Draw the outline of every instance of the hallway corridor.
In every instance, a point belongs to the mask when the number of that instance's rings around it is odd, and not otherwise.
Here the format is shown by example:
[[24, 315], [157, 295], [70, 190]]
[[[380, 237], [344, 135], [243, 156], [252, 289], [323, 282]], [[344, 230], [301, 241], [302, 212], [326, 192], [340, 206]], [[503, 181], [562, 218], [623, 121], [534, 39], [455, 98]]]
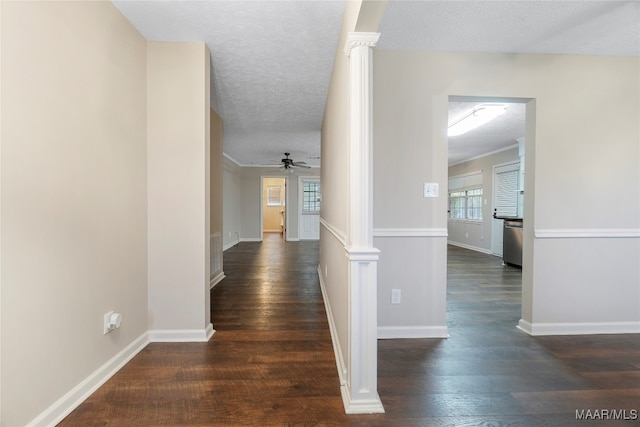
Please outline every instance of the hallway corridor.
[[[317, 275], [318, 242], [284, 242], [279, 234], [266, 234], [263, 243], [241, 243], [224, 252], [225, 279], [211, 291], [212, 317], [216, 333], [209, 343], [151, 343], [127, 365], [64, 420], [60, 426], [373, 426], [386, 427], [555, 426], [560, 427], [589, 425], [589, 421], [576, 419], [576, 410], [623, 410], [629, 418], [640, 409], [640, 336], [634, 335], [530, 337], [515, 328], [520, 315], [520, 270], [502, 266], [499, 258], [449, 246], [448, 312], [450, 339], [379, 340], [378, 388], [386, 413], [371, 415], [344, 415], [332, 344]], [[590, 423], [599, 426], [637, 425], [637, 419], [599, 420]]]

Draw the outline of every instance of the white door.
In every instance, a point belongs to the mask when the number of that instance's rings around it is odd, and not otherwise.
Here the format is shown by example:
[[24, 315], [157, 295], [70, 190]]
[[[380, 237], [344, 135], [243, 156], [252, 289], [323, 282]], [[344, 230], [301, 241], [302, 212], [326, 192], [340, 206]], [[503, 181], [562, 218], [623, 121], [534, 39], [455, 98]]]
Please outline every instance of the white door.
[[299, 223], [299, 238], [302, 240], [319, 240], [319, 225], [321, 196], [320, 187], [320, 178], [313, 178], [299, 177], [299, 210], [300, 214]]
[[[519, 187], [518, 182], [520, 165], [519, 161], [505, 164], [494, 166], [493, 171], [493, 199], [494, 215], [501, 217], [516, 217], [519, 215], [518, 208], [518, 193]], [[503, 256], [503, 229], [504, 221], [492, 218], [492, 251], [494, 255]]]

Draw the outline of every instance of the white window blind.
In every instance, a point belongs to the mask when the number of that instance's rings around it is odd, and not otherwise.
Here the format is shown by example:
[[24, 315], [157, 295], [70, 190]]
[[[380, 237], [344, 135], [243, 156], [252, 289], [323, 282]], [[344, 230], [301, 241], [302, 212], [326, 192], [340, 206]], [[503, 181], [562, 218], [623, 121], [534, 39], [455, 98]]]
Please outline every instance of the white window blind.
[[497, 216], [518, 216], [518, 196], [519, 162], [507, 165], [495, 167], [495, 189], [496, 193], [495, 198], [495, 211]]
[[463, 189], [476, 188], [482, 188], [483, 180], [483, 172], [481, 171], [471, 173], [452, 177], [449, 178], [449, 192], [455, 191]]
[[279, 186], [268, 186], [267, 189], [267, 206], [280, 206], [282, 205], [281, 198], [281, 187]]

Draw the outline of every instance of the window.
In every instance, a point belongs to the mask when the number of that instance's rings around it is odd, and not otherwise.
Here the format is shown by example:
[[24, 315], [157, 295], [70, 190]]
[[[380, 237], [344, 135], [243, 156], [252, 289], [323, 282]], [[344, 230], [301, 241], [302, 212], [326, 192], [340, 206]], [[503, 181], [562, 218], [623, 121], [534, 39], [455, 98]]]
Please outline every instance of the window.
[[482, 198], [483, 192], [482, 187], [468, 190], [449, 192], [449, 219], [482, 221]]
[[320, 181], [303, 181], [303, 204], [302, 209], [303, 213], [320, 213], [320, 203], [321, 199], [320, 192]]
[[483, 176], [481, 171], [465, 175], [449, 178], [449, 218], [453, 220], [461, 220], [482, 221], [483, 217], [483, 190], [482, 186]]
[[283, 205], [281, 195], [281, 188], [283, 187], [277, 186], [268, 186], [267, 189], [267, 206], [281, 206]]
[[466, 191], [466, 218], [473, 220], [482, 220], [482, 202], [483, 188], [478, 188], [476, 189]]

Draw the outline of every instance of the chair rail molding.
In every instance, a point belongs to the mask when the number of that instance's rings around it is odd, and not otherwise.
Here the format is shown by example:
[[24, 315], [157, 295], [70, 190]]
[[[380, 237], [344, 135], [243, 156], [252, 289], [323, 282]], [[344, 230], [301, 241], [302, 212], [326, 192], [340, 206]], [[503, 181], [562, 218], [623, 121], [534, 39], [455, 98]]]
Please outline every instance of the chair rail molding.
[[448, 232], [447, 228], [375, 228], [373, 231], [373, 237], [448, 237]]
[[631, 228], [625, 229], [601, 228], [591, 228], [589, 229], [535, 229], [534, 234], [535, 238], [540, 239], [555, 239], [578, 238], [636, 238], [640, 237], [640, 229]]

